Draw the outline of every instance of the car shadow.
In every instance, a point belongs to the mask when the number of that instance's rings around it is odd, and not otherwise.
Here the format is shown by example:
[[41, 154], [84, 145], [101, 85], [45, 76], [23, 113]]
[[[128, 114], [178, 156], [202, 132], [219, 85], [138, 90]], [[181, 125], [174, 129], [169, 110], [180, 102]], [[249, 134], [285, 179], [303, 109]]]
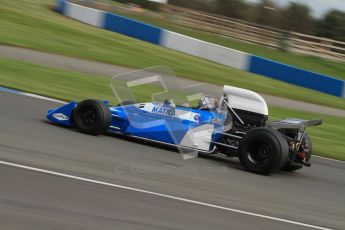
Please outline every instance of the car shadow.
[[[116, 133], [107, 133], [106, 136], [108, 136], [120, 139], [126, 141], [152, 147], [161, 149], [169, 151], [180, 154], [178, 147], [167, 145], [163, 143], [158, 143], [153, 141], [145, 140], [138, 138], [124, 135]], [[227, 157], [214, 153], [205, 153], [199, 152], [198, 155], [199, 158], [211, 160], [215, 162], [222, 163], [222, 165], [225, 164], [230, 167], [236, 169], [243, 171], [246, 171], [242, 166], [239, 161], [238, 158], [232, 157]]]
[[[152, 141], [142, 139], [113, 132], [108, 132], [103, 135], [106, 136], [119, 139], [124, 141], [152, 147], [176, 153], [180, 153], [177, 147], [164, 144], [165, 143], [159, 143]], [[205, 153], [199, 152], [197, 157], [204, 159], [211, 160], [215, 163], [220, 163], [223, 165], [225, 164], [232, 169], [242, 171], [249, 173], [246, 169], [242, 166], [237, 157], [228, 157], [220, 155], [216, 153]], [[73, 132], [82, 133], [73, 127], [67, 126], [62, 126], [58, 124], [51, 122], [47, 120], [41, 119], [41, 121], [45, 123], [61, 129], [67, 129]], [[287, 176], [292, 174], [296, 174], [298, 172], [288, 172], [279, 170], [273, 174], [285, 175]], [[260, 175], [263, 176], [269, 176], [274, 175], [272, 174], [270, 175]]]

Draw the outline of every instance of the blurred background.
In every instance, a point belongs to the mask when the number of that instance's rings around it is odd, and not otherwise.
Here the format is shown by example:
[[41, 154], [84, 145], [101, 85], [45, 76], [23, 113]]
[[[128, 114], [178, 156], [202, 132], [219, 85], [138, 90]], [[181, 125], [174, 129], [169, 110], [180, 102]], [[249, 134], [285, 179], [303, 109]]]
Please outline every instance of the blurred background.
[[[143, 14], [148, 14], [152, 11], [157, 13], [157, 17], [161, 16], [163, 19], [173, 23], [201, 30], [215, 33], [240, 40], [282, 50], [291, 52], [317, 56], [340, 61], [345, 59], [345, 36], [345, 2], [341, 0], [332, 0], [328, 1], [318, 0], [314, 1], [308, 0], [299, 0], [295, 1], [287, 0], [191, 0], [187, 1], [181, 0], [119, 0], [114, 2], [126, 4], [130, 10]], [[115, 11], [124, 6], [106, 7], [102, 4], [95, 3], [94, 7], [102, 9], [113, 10]], [[105, 0], [100, 0], [99, 3], [111, 3], [111, 1]]]

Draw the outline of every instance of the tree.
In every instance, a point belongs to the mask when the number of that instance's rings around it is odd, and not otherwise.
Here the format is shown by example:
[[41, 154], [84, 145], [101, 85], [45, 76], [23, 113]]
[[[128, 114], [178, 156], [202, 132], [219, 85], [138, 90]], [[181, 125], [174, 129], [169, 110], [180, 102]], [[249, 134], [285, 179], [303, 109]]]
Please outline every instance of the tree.
[[216, 13], [219, 14], [230, 17], [235, 18], [241, 19], [245, 19], [246, 17], [246, 13], [248, 6], [248, 4], [243, 0], [217, 0], [216, 5]]
[[251, 8], [248, 12], [248, 14], [247, 19], [252, 22], [258, 24], [260, 24], [273, 27], [277, 26], [277, 22], [280, 8], [279, 10], [278, 6], [271, 0], [261, 0], [261, 2], [251, 7]]
[[187, 0], [189, 1], [181, 0], [168, 0], [168, 3], [174, 5], [186, 8], [202, 11], [209, 12], [214, 12], [215, 10], [216, 0]]
[[303, 4], [298, 3], [294, 2], [291, 2], [288, 7], [282, 10], [281, 17], [279, 21], [280, 24], [280, 28], [291, 31], [310, 34], [312, 30], [313, 24], [313, 19], [310, 13], [311, 12], [309, 7]]
[[319, 22], [319, 25], [317, 31], [317, 35], [320, 36], [334, 39], [335, 40], [345, 41], [345, 12], [343, 12], [336, 10], [331, 10], [325, 15], [324, 19]]

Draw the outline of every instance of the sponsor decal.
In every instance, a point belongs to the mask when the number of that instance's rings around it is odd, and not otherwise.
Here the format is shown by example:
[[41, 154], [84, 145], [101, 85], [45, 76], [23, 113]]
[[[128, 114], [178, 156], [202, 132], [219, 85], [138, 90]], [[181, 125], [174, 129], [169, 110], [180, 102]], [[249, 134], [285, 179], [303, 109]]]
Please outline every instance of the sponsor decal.
[[70, 118], [65, 115], [61, 113], [56, 113], [52, 115], [54, 118], [60, 121], [64, 121], [69, 120], [69, 119]]
[[161, 106], [154, 106], [152, 110], [152, 113], [157, 113], [169, 116], [175, 116], [175, 108], [168, 106], [164, 106], [165, 105]]
[[200, 114], [199, 116], [198, 114], [194, 116], [194, 120], [198, 122], [200, 122]]

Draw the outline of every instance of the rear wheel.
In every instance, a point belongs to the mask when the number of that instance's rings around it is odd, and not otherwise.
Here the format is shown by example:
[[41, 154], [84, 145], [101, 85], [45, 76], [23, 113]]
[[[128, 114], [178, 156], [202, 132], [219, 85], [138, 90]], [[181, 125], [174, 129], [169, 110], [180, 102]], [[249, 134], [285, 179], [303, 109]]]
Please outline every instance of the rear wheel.
[[256, 128], [247, 133], [243, 138], [240, 143], [239, 154], [239, 158], [243, 166], [248, 170], [255, 173], [262, 174], [269, 174], [281, 169], [286, 162], [288, 158], [289, 148], [287, 142], [283, 136], [276, 130], [269, 128]]
[[77, 128], [82, 132], [88, 134], [94, 135], [98, 135], [103, 133], [107, 130], [110, 125], [111, 121], [111, 114], [109, 109], [107, 105], [102, 101], [94, 100], [88, 99], [90, 100], [85, 100], [79, 103], [74, 111], [73, 116], [73, 122], [76, 128]]

